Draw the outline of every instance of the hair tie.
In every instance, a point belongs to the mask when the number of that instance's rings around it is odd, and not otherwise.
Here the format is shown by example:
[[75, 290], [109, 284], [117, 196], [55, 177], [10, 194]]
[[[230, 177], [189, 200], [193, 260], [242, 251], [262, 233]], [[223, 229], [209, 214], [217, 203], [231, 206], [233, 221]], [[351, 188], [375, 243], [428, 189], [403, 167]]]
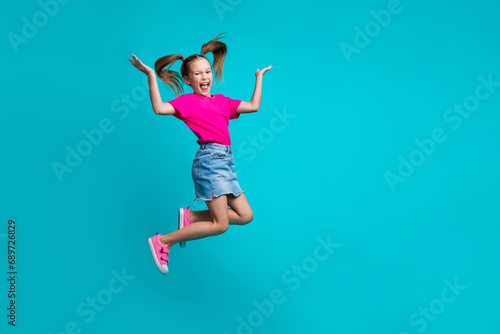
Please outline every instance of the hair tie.
[[186, 60], [184, 59], [186, 58], [182, 58], [182, 61]]

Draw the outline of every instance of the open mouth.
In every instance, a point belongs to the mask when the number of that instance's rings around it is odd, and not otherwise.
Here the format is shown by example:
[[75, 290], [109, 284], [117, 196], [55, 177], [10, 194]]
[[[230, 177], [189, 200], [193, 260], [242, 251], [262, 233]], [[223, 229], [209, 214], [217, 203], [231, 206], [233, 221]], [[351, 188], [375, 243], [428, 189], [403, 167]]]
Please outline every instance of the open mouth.
[[201, 86], [200, 87], [202, 91], [208, 91], [209, 87], [209, 83], [203, 83], [199, 85]]

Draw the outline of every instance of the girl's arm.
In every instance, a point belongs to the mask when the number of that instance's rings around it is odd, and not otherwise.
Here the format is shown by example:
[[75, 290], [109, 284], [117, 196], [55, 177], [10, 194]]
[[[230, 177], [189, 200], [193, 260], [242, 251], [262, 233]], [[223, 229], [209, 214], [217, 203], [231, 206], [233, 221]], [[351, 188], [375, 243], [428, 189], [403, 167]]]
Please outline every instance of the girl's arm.
[[157, 83], [156, 76], [154, 70], [144, 64], [133, 54], [134, 62], [129, 57], [129, 60], [132, 64], [134, 66], [142, 72], [146, 74], [148, 78], [149, 90], [152, 106], [155, 113], [161, 115], [172, 115], [176, 113], [175, 108], [168, 102], [164, 103], [162, 102]]
[[176, 109], [168, 102], [163, 103], [160, 95], [155, 73], [152, 71], [147, 74], [149, 87], [149, 90], [152, 106], [155, 113], [161, 115], [172, 115], [176, 113]]
[[262, 93], [262, 82], [264, 73], [272, 68], [272, 64], [262, 70], [257, 69], [256, 76], [256, 82], [254, 92], [252, 98], [250, 102], [246, 102], [242, 101], [237, 109], [236, 113], [246, 113], [255, 112], [259, 110], [261, 101]]

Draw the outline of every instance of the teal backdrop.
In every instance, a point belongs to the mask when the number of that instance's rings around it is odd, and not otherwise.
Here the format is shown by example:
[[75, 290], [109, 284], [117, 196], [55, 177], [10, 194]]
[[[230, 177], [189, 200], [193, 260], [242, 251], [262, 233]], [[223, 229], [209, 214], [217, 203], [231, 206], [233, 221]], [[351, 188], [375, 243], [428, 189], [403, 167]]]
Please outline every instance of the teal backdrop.
[[[1, 15], [1, 120], [2, 152], [0, 238], [2, 333], [218, 333], [222, 334], [313, 333], [376, 334], [455, 333], [497, 333], [500, 295], [499, 192], [500, 51], [497, 1], [358, 0], [292, 2], [255, 0], [175, 1], [125, 1], [31, 0], [5, 3]], [[238, 180], [254, 212], [254, 220], [246, 226], [233, 226], [223, 235], [188, 242], [185, 249], [176, 245], [171, 249], [168, 275], [161, 275], [154, 263], [146, 240], [152, 235], [176, 230], [177, 209], [190, 205], [196, 210], [206, 210], [204, 202], [196, 202], [190, 166], [198, 147], [195, 136], [180, 119], [153, 113], [144, 75], [127, 60], [135, 53], [148, 66], [167, 54], [199, 54], [202, 45], [223, 31], [228, 49], [223, 82], [214, 84], [211, 92], [250, 102], [253, 93], [256, 69], [274, 65], [264, 76], [261, 110], [230, 121], [230, 130]], [[14, 270], [9, 268], [9, 239], [16, 237]], [[176, 96], [159, 80], [160, 92], [164, 103]], [[9, 219], [16, 232], [9, 232]], [[180, 61], [171, 68], [179, 71]], [[184, 85], [185, 94], [193, 91]]]

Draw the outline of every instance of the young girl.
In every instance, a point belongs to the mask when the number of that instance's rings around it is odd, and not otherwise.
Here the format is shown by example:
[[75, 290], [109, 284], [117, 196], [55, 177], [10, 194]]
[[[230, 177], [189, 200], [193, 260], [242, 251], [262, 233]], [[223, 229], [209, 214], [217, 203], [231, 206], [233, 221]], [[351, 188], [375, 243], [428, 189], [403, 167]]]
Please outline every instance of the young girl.
[[[237, 119], [241, 113], [257, 112], [260, 106], [262, 91], [262, 80], [264, 73], [273, 67], [269, 66], [261, 70], [257, 69], [255, 90], [250, 102], [232, 99], [221, 94], [210, 94], [213, 78], [211, 65], [205, 54], [212, 52], [216, 74], [215, 79], [222, 79], [223, 65], [227, 50], [226, 45], [218, 40], [222, 33], [201, 47], [201, 54], [195, 54], [185, 58], [177, 54], [165, 56], [155, 62], [155, 71], [142, 63], [134, 54], [129, 61], [138, 69], [147, 75], [152, 106], [155, 113], [159, 115], [172, 115], [184, 122], [197, 136], [200, 146], [193, 161], [192, 174], [195, 188], [196, 200], [204, 200], [209, 210], [193, 211], [188, 208], [179, 208], [178, 221], [178, 230], [164, 235], [159, 233], [148, 239], [149, 245], [155, 262], [159, 270], [165, 275], [168, 271], [169, 250], [171, 246], [177, 243], [183, 248], [186, 241], [222, 234], [228, 229], [228, 224], [244, 225], [253, 220], [253, 212], [238, 182], [234, 169], [233, 155], [228, 127], [230, 119]], [[154, 71], [160, 79], [174, 90], [176, 98], [168, 102], [162, 103]], [[168, 69], [178, 60], [182, 61], [180, 70], [183, 81], [193, 89], [193, 93], [183, 94], [181, 77], [178, 73]]]

